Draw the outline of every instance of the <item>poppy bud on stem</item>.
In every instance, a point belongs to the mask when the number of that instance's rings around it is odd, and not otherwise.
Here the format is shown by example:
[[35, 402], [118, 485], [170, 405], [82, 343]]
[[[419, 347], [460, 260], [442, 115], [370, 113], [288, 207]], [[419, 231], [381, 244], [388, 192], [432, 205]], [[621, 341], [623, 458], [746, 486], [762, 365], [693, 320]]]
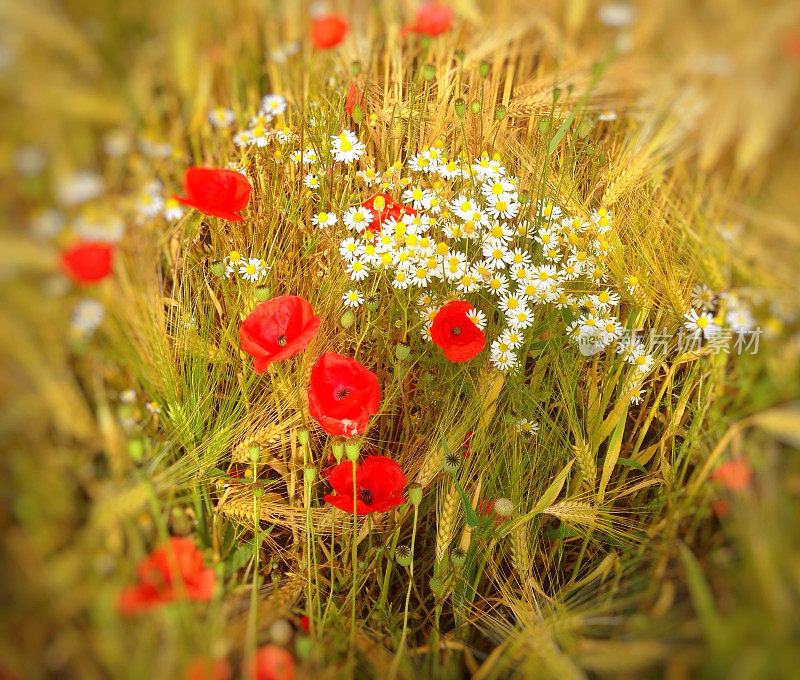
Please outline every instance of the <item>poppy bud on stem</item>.
[[340, 462], [344, 456], [344, 445], [338, 442], [333, 444], [332, 448], [334, 457], [338, 463]]
[[257, 445], [251, 445], [248, 450], [250, 460], [256, 464], [260, 459], [260, 447]]
[[213, 275], [220, 278], [224, 276], [225, 272], [225, 264], [221, 261], [216, 261], [212, 263], [210, 268]]
[[303, 430], [299, 430], [297, 434], [298, 438], [298, 442], [303, 446], [307, 446], [309, 442], [309, 431], [304, 429]]

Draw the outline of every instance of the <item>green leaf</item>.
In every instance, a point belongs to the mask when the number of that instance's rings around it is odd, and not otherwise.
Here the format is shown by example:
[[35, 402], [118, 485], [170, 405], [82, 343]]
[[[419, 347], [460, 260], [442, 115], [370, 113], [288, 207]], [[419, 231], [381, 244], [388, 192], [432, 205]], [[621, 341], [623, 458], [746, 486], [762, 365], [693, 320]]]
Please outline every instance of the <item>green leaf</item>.
[[478, 518], [476, 513], [457, 479], [454, 478], [454, 482], [465, 511], [467, 525], [473, 528], [478, 525]]
[[644, 473], [648, 472], [646, 468], [635, 460], [622, 457], [617, 458], [617, 464], [624, 465], [635, 468], [640, 471]]
[[566, 467], [558, 474], [531, 511], [531, 515], [539, 514], [547, 507], [553, 504], [562, 489], [573, 464], [571, 460]]

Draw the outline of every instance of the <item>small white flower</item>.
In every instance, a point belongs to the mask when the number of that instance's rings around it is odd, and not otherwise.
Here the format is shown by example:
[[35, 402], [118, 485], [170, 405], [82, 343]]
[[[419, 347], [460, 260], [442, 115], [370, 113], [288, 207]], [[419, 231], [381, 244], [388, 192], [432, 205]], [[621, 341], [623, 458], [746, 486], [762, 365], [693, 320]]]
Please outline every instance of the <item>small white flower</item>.
[[119, 392], [119, 398], [121, 402], [127, 404], [134, 404], [137, 398], [137, 394], [135, 389], [127, 389]]
[[528, 437], [532, 437], [538, 433], [539, 427], [538, 422], [529, 420], [528, 418], [521, 418], [515, 423], [515, 428], [517, 432]]
[[287, 101], [281, 94], [267, 94], [262, 98], [260, 110], [262, 112], [273, 118], [284, 113], [287, 107]]
[[370, 271], [365, 262], [357, 258], [355, 258], [347, 263], [346, 270], [347, 273], [353, 281], [362, 281], [369, 275]]
[[344, 224], [349, 228], [354, 229], [360, 233], [364, 231], [372, 222], [374, 218], [372, 213], [368, 208], [361, 206], [353, 206], [348, 209], [342, 218]]
[[708, 312], [712, 310], [716, 301], [716, 297], [710, 288], [704, 284], [697, 284], [692, 289], [692, 298], [691, 303], [693, 307], [704, 312]]
[[71, 322], [71, 328], [76, 332], [84, 336], [91, 336], [103, 320], [105, 315], [104, 306], [98, 301], [92, 298], [84, 298], [77, 303], [73, 310]]
[[161, 413], [161, 406], [155, 401], [150, 401], [145, 404], [146, 409], [151, 413], [157, 415]]
[[264, 272], [265, 274], [265, 268], [260, 259], [256, 258], [251, 258], [241, 264], [240, 265], [238, 271], [244, 280], [254, 281], [261, 277]]
[[361, 292], [353, 289], [351, 289], [342, 294], [342, 299], [345, 307], [352, 308], [356, 308], [362, 305], [364, 301], [363, 296]]
[[231, 109], [219, 106], [208, 112], [208, 119], [211, 125], [216, 128], [226, 128], [233, 124], [235, 120], [235, 114]]
[[169, 197], [164, 202], [164, 213], [163, 211], [164, 218], [170, 221], [177, 221], [183, 216], [184, 210], [180, 203], [174, 197]]
[[365, 145], [359, 141], [355, 133], [346, 130], [338, 135], [331, 135], [332, 143], [331, 148], [334, 161], [349, 163], [354, 161], [361, 157], [365, 152]]
[[336, 214], [332, 212], [325, 212], [323, 211], [312, 216], [311, 220], [313, 224], [321, 229], [334, 226], [338, 222], [338, 218]]
[[688, 313], [684, 314], [685, 321], [683, 326], [696, 338], [701, 335], [706, 339], [714, 337], [719, 333], [720, 328], [716, 323], [713, 315], [707, 312], [700, 314], [693, 308]]
[[305, 186], [311, 189], [318, 189], [320, 186], [320, 179], [318, 175], [314, 172], [310, 172], [305, 175], [303, 181]]

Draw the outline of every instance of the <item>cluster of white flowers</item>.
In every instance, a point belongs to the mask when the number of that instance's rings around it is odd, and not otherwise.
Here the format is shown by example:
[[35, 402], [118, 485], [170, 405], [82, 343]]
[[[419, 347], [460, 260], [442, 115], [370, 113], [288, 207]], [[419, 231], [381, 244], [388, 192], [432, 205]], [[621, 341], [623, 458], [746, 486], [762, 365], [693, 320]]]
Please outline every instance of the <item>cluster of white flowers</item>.
[[251, 118], [249, 126], [234, 136], [234, 144], [239, 147], [256, 146], [263, 149], [273, 138], [282, 143], [293, 141], [296, 137], [287, 124], [282, 124], [272, 127], [271, 123], [285, 113], [287, 106], [287, 100], [280, 94], [267, 94], [262, 98], [261, 105], [257, 113]]
[[269, 268], [265, 260], [253, 257], [246, 257], [237, 251], [232, 251], [223, 261], [225, 268], [225, 274], [226, 278], [230, 278], [238, 274], [243, 280], [255, 282], [265, 277], [269, 270]]
[[104, 305], [94, 298], [83, 298], [77, 302], [73, 309], [70, 327], [76, 335], [86, 339], [93, 335], [105, 317]]
[[145, 221], [160, 216], [169, 221], [177, 221], [184, 215], [184, 209], [175, 198], [165, 193], [162, 184], [157, 180], [153, 180], [143, 188], [136, 201], [136, 211], [139, 221]]

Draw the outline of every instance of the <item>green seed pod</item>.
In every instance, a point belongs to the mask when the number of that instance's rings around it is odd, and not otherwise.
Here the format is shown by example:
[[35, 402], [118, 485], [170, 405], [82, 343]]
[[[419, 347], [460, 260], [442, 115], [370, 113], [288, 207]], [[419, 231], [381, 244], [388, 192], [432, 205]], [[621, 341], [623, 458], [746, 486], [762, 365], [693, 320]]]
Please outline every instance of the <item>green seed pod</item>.
[[332, 447], [334, 457], [338, 463], [343, 459], [344, 455], [344, 445], [339, 442], [335, 442]]
[[356, 60], [356, 61], [351, 62], [350, 69], [353, 76], [356, 77], [361, 73], [362, 67], [361, 62]]
[[212, 263], [210, 268], [213, 275], [222, 278], [225, 274], [226, 268], [224, 262], [220, 261], [216, 261]]
[[316, 478], [316, 469], [311, 467], [306, 467], [304, 470], [304, 478], [305, 482], [310, 483], [314, 482]]
[[396, 548], [395, 553], [395, 559], [400, 566], [409, 567], [413, 560], [413, 555], [410, 546], [406, 545], [401, 545]]
[[254, 485], [253, 492], [254, 499], [255, 498], [260, 498], [264, 495], [265, 491], [264, 487], [260, 485]]
[[428, 63], [423, 66], [422, 71], [422, 75], [425, 81], [431, 81], [435, 76], [435, 65]]
[[455, 567], [459, 567], [463, 566], [466, 560], [466, 551], [459, 547], [456, 547], [451, 550], [450, 555], [450, 561]]
[[479, 73], [481, 77], [485, 78], [488, 76], [490, 69], [490, 65], [488, 61], [484, 60], [479, 63]]
[[380, 307], [380, 300], [375, 296], [374, 296], [367, 298], [366, 306], [369, 311], [377, 311]]
[[140, 462], [144, 459], [145, 447], [144, 442], [142, 438], [137, 438], [128, 441], [128, 451], [131, 458], [134, 462]]
[[249, 458], [252, 462], [257, 463], [260, 459], [260, 454], [261, 450], [259, 445], [251, 445], [248, 449]]
[[463, 118], [466, 112], [466, 106], [465, 102], [462, 97], [455, 101], [454, 105], [456, 114], [459, 118]]
[[347, 310], [342, 316], [340, 320], [340, 323], [343, 328], [350, 328], [354, 324], [355, 320], [355, 314], [351, 310]]
[[506, 118], [507, 112], [506, 107], [502, 105], [498, 105], [495, 110], [495, 116], [496, 120], [501, 121]]
[[300, 635], [295, 638], [295, 650], [298, 657], [302, 659], [305, 659], [309, 657], [313, 648], [313, 643], [310, 637], [305, 635]]
[[269, 286], [261, 285], [256, 288], [255, 292], [255, 296], [258, 301], [264, 301], [270, 298], [271, 294], [271, 290]]
[[359, 454], [359, 443], [346, 443], [345, 446], [345, 452], [347, 457], [351, 462], [355, 462], [358, 458]]
[[411, 355], [410, 348], [406, 345], [398, 343], [395, 349], [395, 354], [396, 358], [400, 361], [408, 361]]
[[409, 487], [408, 492], [408, 500], [413, 506], [417, 506], [421, 503], [422, 497], [422, 487], [418, 484], [414, 484]]
[[361, 104], [356, 103], [353, 107], [352, 111], [351, 116], [354, 122], [358, 124], [362, 123], [364, 119], [364, 113]]
[[304, 429], [298, 431], [298, 442], [303, 446], [307, 446], [309, 442], [309, 431]]
[[475, 100], [471, 103], [470, 107], [471, 111], [474, 115], [478, 115], [480, 113], [481, 109], [481, 105], [480, 101], [476, 100]]

